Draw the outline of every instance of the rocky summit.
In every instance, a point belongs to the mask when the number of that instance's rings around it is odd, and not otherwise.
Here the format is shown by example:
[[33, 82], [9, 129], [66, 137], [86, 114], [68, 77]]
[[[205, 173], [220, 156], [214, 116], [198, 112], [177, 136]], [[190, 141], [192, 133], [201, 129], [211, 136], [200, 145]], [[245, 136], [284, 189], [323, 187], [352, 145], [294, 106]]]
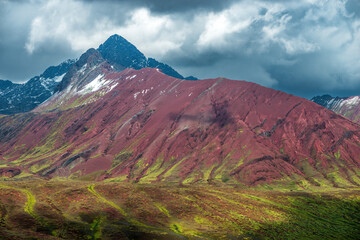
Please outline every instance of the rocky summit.
[[[112, 63], [114, 63], [126, 68], [140, 69], [147, 67], [160, 69], [164, 74], [181, 79], [185, 78], [170, 66], [166, 64], [159, 62], [153, 58], [146, 58], [135, 46], [119, 35], [116, 34], [109, 37], [104, 43], [99, 46], [98, 50], [104, 58], [108, 60]], [[185, 79], [192, 80], [198, 80], [194, 77], [190, 76]]]

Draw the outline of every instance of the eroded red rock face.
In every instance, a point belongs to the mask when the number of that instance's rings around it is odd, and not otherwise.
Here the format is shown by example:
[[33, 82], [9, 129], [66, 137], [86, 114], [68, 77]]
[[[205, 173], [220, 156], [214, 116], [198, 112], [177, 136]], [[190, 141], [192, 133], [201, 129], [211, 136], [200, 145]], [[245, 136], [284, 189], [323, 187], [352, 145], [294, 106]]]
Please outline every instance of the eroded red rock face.
[[[49, 177], [62, 176], [76, 178], [82, 176], [99, 180], [112, 179], [145, 182], [157, 181], [191, 183], [198, 182], [237, 182], [251, 185], [278, 180], [292, 181], [298, 184], [306, 182], [310, 184], [343, 186], [360, 184], [359, 173], [360, 163], [359, 126], [344, 118], [308, 100], [244, 81], [235, 81], [221, 78], [196, 81], [184, 81], [167, 76], [156, 70], [147, 68], [138, 70], [126, 69], [120, 73], [112, 71], [110, 66], [103, 63], [99, 68], [81, 76], [81, 88], [74, 77], [72, 85], [49, 100], [32, 113], [0, 118], [0, 133], [6, 141], [1, 142], [0, 154], [1, 164], [22, 166], [26, 172], [40, 176]], [[92, 78], [106, 86], [92, 91], [84, 82], [95, 85]], [[5, 126], [15, 126], [10, 132]]]

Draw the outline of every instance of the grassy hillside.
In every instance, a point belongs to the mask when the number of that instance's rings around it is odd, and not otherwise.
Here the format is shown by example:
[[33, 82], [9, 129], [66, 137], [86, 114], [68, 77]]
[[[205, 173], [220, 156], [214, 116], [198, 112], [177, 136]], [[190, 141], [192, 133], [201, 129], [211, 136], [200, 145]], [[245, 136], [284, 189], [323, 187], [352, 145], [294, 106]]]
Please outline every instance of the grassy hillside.
[[233, 186], [220, 186], [205, 185], [189, 186], [179, 185], [96, 182], [64, 181], [37, 181], [4, 181], [0, 183], [0, 239], [360, 239], [360, 190], [340, 190], [323, 193], [319, 192], [290, 191], [286, 192], [262, 189], [248, 190]]

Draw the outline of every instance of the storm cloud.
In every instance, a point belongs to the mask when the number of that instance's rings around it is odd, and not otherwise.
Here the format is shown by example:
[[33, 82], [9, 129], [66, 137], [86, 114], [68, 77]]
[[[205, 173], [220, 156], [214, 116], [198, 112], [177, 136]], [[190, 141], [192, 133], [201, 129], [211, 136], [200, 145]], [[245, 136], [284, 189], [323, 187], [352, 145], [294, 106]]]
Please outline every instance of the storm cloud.
[[238, 1], [196, 0], [179, 1], [175, 0], [123, 0], [87, 1], [83, 0], [13, 1], [0, 0], [0, 52], [0, 78], [20, 82], [40, 73], [48, 66], [57, 64], [68, 58], [75, 58], [91, 47], [96, 47], [114, 33], [121, 35], [138, 47], [146, 56], [155, 58], [171, 65], [183, 75], [193, 75], [199, 78], [214, 78], [220, 76], [240, 80], [246, 80], [308, 98], [318, 94], [328, 93], [341, 96], [360, 95], [360, 3], [356, 0], [301, 0], [296, 1], [242, 0]]

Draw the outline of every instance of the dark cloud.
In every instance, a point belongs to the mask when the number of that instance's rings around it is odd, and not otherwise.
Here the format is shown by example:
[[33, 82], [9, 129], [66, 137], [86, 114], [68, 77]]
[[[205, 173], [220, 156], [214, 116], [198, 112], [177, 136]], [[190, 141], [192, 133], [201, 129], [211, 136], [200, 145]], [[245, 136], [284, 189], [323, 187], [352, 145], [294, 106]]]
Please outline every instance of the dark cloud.
[[145, 7], [156, 13], [176, 13], [190, 11], [197, 11], [201, 10], [206, 11], [213, 11], [215, 12], [220, 11], [229, 6], [233, 3], [237, 1], [235, 0], [180, 0], [182, 1], [176, 0], [131, 0], [133, 1], [125, 0], [80, 0], [78, 1], [91, 2], [110, 2], [111, 4], [122, 5], [124, 4], [128, 6], [137, 7]]
[[360, 17], [360, 1], [358, 0], [348, 0], [346, 4], [346, 8], [347, 10], [350, 14], [354, 14], [355, 16]]

